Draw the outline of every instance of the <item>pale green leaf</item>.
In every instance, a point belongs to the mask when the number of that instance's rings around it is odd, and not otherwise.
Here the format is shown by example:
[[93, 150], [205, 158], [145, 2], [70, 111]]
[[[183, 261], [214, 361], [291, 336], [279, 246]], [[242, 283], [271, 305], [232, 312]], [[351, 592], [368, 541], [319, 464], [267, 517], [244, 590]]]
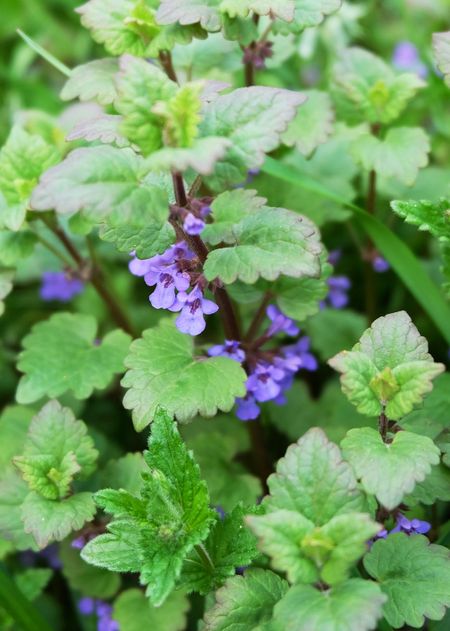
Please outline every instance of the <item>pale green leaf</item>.
[[205, 30], [214, 32], [220, 30], [221, 26], [220, 13], [219, 11], [222, 0], [191, 0], [187, 2], [184, 0], [161, 0], [156, 16], [158, 24], [165, 25], [177, 23], [183, 26], [199, 23]]
[[185, 148], [191, 147], [198, 135], [198, 128], [201, 117], [200, 113], [202, 105], [201, 96], [204, 86], [204, 82], [189, 82], [182, 85], [173, 96], [164, 100], [164, 95], [153, 107], [153, 112], [162, 119], [163, 123], [162, 128], [162, 134], [164, 139], [164, 143], [172, 147]]
[[37, 323], [23, 340], [24, 349], [19, 356], [18, 369], [25, 374], [20, 379], [16, 395], [18, 403], [27, 403], [35, 401], [46, 395], [50, 397], [57, 397], [70, 390], [76, 398], [81, 399], [89, 397], [95, 388], [103, 389], [109, 385], [114, 375], [124, 370], [124, 359], [130, 343], [130, 336], [120, 330], [111, 331], [96, 345], [97, 324], [94, 317], [80, 314], [57, 313], [47, 320]]
[[119, 623], [121, 631], [141, 631], [144, 629], [154, 629], [154, 631], [184, 631], [186, 627], [186, 623], [187, 613], [189, 609], [189, 602], [185, 594], [180, 590], [172, 592], [162, 606], [158, 607], [152, 606], [141, 590], [135, 589], [128, 589], [120, 594], [114, 603], [113, 615], [113, 619]]
[[74, 494], [63, 500], [59, 501], [47, 499], [34, 492], [30, 492], [26, 497], [21, 508], [21, 515], [25, 532], [31, 534], [40, 548], [44, 548], [52, 541], [61, 541], [73, 531], [79, 530], [87, 521], [91, 521], [96, 511], [94, 502], [91, 493], [85, 492]]
[[217, 163], [214, 174], [206, 180], [214, 190], [228, 188], [245, 180], [248, 170], [260, 167], [264, 160], [265, 154], [277, 148], [281, 142], [281, 135], [295, 116], [298, 108], [306, 100], [302, 94], [277, 88], [259, 87], [250, 87], [235, 90], [229, 94], [220, 96], [205, 108], [204, 118], [200, 125], [201, 136], [221, 136], [230, 140], [233, 144], [223, 159]]
[[425, 435], [434, 440], [446, 428], [450, 428], [450, 408], [449, 403], [450, 381], [450, 374], [447, 372], [438, 376], [434, 382], [433, 390], [426, 398], [421, 406], [414, 410], [401, 420], [400, 424], [403, 429]]
[[430, 472], [423, 481], [416, 484], [411, 494], [407, 495], [404, 502], [409, 506], [414, 506], [419, 503], [424, 504], [429, 506], [433, 504], [438, 500], [445, 502], [450, 502], [450, 469], [442, 463], [432, 467]]
[[374, 582], [352, 577], [346, 582], [328, 590], [320, 591], [313, 586], [305, 585], [293, 586], [275, 607], [273, 631], [368, 631], [376, 628], [378, 619], [382, 616], [382, 606], [385, 601], [385, 596]]
[[138, 432], [152, 422], [157, 408], [160, 405], [183, 422], [188, 420], [199, 413], [204, 416], [214, 416], [218, 410], [228, 411], [232, 408], [236, 397], [244, 396], [246, 375], [240, 365], [231, 359], [220, 357], [206, 358], [194, 358], [194, 345], [192, 337], [180, 333], [171, 321], [161, 321], [158, 327], [144, 331], [143, 337], [133, 342], [125, 362], [128, 370], [122, 381], [122, 385], [128, 389], [124, 399], [124, 408], [133, 410], [133, 422]]
[[295, 278], [306, 277], [318, 278], [321, 272], [320, 255], [323, 247], [320, 241], [320, 235], [315, 225], [306, 218], [291, 211], [280, 208], [265, 208], [247, 216], [240, 222], [234, 226], [233, 233], [235, 245], [221, 248], [209, 252], [204, 268], [205, 277], [209, 280], [219, 278], [225, 283], [231, 283], [238, 279], [246, 283], [252, 284], [260, 277], [270, 280], [275, 280], [282, 274]]
[[6, 227], [14, 231], [19, 230], [25, 219], [31, 193], [36, 185], [39, 177], [46, 169], [57, 162], [59, 158], [59, 151], [49, 144], [39, 135], [31, 134], [16, 126], [12, 130], [5, 144], [0, 151], [0, 227]]
[[41, 496], [51, 500], [58, 500], [67, 496], [74, 478], [79, 472], [80, 468], [73, 453], [69, 452], [62, 457], [59, 461], [50, 455], [18, 456], [14, 458], [14, 463], [21, 473], [23, 478], [28, 484], [30, 490], [35, 491]]
[[263, 16], [268, 15], [272, 18], [279, 18], [291, 23], [294, 17], [295, 5], [295, 0], [221, 0], [220, 5], [220, 10], [225, 13], [231, 18], [239, 17], [246, 18], [250, 12]]
[[395, 629], [407, 624], [415, 628], [422, 628], [426, 618], [439, 621], [445, 615], [445, 608], [450, 606], [450, 561], [448, 549], [438, 545], [431, 545], [426, 537], [420, 535], [408, 536], [403, 533], [396, 533], [374, 543], [370, 552], [364, 559], [364, 566], [367, 571], [380, 585], [388, 600], [383, 609], [384, 616]]
[[425, 131], [420, 128], [398, 127], [389, 130], [382, 140], [370, 134], [362, 135], [352, 143], [350, 150], [355, 160], [367, 171], [373, 170], [382, 177], [392, 177], [407, 185], [412, 185], [416, 179], [419, 169], [425, 167], [428, 163], [428, 154], [430, 150], [430, 141]]
[[78, 122], [66, 137], [66, 140], [70, 142], [74, 141], [83, 140], [87, 142], [93, 142], [97, 141], [106, 144], [111, 144], [121, 148], [129, 146], [130, 144], [129, 140], [121, 133], [119, 128], [122, 118], [120, 115], [110, 114], [101, 114], [101, 115]]
[[322, 526], [337, 515], [359, 512], [365, 508], [364, 495], [358, 490], [356, 480], [350, 466], [343, 461], [339, 448], [328, 440], [324, 432], [317, 428], [313, 428], [294, 444], [289, 447], [284, 457], [278, 461], [275, 474], [271, 475], [268, 480], [270, 494], [265, 501], [266, 510], [270, 512], [282, 509], [299, 512], [317, 526]]
[[4, 304], [3, 299], [9, 295], [13, 288], [14, 271], [10, 270], [0, 271], [0, 317], [4, 312], [5, 307]]
[[439, 239], [450, 239], [450, 200], [446, 198], [441, 198], [438, 202], [434, 202], [426, 200], [392, 201], [391, 208], [408, 223], [417, 226], [419, 230], [428, 231]]
[[26, 230], [22, 230], [17, 232], [0, 231], [0, 263], [6, 266], [15, 266], [26, 258], [32, 254], [37, 239], [31, 231]]
[[295, 10], [293, 25], [293, 30], [298, 32], [307, 27], [311, 27], [316, 26], [322, 22], [324, 17], [336, 11], [341, 7], [342, 1], [340, 0], [294, 0]]
[[120, 586], [120, 577], [116, 574], [100, 568], [88, 564], [81, 559], [79, 550], [73, 548], [68, 540], [59, 547], [59, 554], [62, 564], [62, 572], [72, 590], [76, 590], [85, 596], [96, 598], [104, 599], [112, 597], [118, 590]]
[[422, 401], [424, 395], [432, 389], [432, 379], [444, 370], [444, 366], [434, 362], [428, 351], [427, 340], [421, 336], [406, 312], [400, 311], [377, 319], [363, 335], [351, 351], [344, 351], [329, 360], [329, 365], [342, 374], [341, 381], [343, 391], [360, 412], [369, 416], [378, 416], [384, 409], [389, 419], [398, 419], [410, 412], [414, 406]]
[[17, 405], [5, 407], [0, 417], [0, 443], [2, 447], [0, 451], [0, 471], [2, 477], [11, 468], [12, 464], [11, 460], [16, 455], [22, 453], [28, 430], [34, 411], [26, 407]]
[[268, 570], [258, 569], [251, 569], [246, 571], [244, 576], [236, 576], [228, 579], [224, 586], [215, 593], [215, 605], [205, 613], [205, 631], [258, 631], [267, 622], [271, 621], [273, 608], [288, 590], [288, 583], [276, 574]]
[[33, 537], [25, 532], [21, 517], [21, 506], [27, 496], [29, 491], [28, 486], [16, 471], [11, 469], [6, 474], [0, 481], [0, 535], [5, 539], [11, 542], [17, 550], [37, 549], [36, 543]]
[[303, 155], [308, 156], [321, 144], [326, 142], [333, 132], [334, 124], [334, 112], [330, 98], [327, 93], [314, 90], [310, 90], [302, 93], [307, 96], [307, 100], [299, 109], [295, 117], [285, 132], [282, 136], [283, 143], [290, 147], [295, 146]]
[[338, 113], [347, 121], [353, 123], [367, 122], [372, 123], [389, 123], [397, 119], [417, 90], [425, 86], [425, 82], [413, 73], [396, 74], [383, 60], [369, 51], [355, 47], [344, 51], [332, 69], [332, 79], [331, 92], [336, 104]]
[[404, 431], [397, 432], [391, 442], [384, 442], [376, 430], [367, 427], [353, 429], [348, 432], [346, 438], [341, 442], [344, 455], [353, 468], [357, 477], [361, 482], [366, 492], [375, 495], [382, 505], [391, 510], [400, 504], [404, 496], [412, 491], [416, 483], [423, 481], [431, 471], [431, 466], [439, 463], [440, 451], [428, 437]]
[[231, 144], [228, 139], [211, 136], [195, 140], [190, 148], [177, 148], [167, 147], [159, 150], [153, 153], [147, 158], [146, 163], [149, 169], [162, 171], [167, 170], [181, 173], [191, 168], [202, 175], [209, 175], [213, 172], [215, 164], [224, 157]]
[[113, 531], [98, 536], [92, 539], [86, 544], [81, 552], [81, 558], [88, 563], [115, 572], [139, 572], [143, 562], [143, 556], [139, 546], [139, 528], [128, 521], [124, 521], [115, 523], [115, 526], [108, 525], [108, 530]]
[[450, 87], [450, 31], [433, 34], [433, 49], [435, 58], [439, 69], [444, 75], [446, 84]]
[[114, 82], [114, 76], [118, 70], [118, 64], [116, 59], [112, 58], [103, 58], [86, 63], [75, 67], [72, 71], [60, 94], [61, 99], [66, 100], [71, 100], [77, 98], [81, 101], [90, 101], [95, 100], [102, 105], [108, 105], [114, 102], [116, 94], [116, 90]]

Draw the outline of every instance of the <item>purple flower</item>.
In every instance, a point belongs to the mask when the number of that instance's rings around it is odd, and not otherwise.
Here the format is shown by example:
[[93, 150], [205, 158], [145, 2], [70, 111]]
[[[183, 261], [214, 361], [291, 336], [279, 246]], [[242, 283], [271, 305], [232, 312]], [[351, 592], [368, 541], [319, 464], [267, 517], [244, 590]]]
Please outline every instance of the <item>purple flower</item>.
[[222, 520], [225, 518], [226, 514], [224, 510], [221, 505], [217, 505], [216, 504], [215, 509], [219, 516]]
[[328, 280], [329, 291], [325, 301], [329, 303], [332, 308], [339, 309], [345, 307], [349, 302], [348, 291], [351, 286], [351, 282], [347, 276], [331, 276]]
[[86, 544], [86, 539], [82, 536], [80, 536], [71, 541], [71, 547], [78, 550], [82, 550]]
[[248, 393], [245, 398], [236, 398], [236, 416], [242, 421], [254, 420], [259, 416], [260, 410], [253, 395]]
[[45, 301], [53, 301], [68, 302], [75, 296], [83, 291], [84, 287], [84, 283], [80, 280], [76, 278], [72, 278], [64, 272], [44, 272], [42, 278], [42, 284], [40, 290], [40, 297]]
[[391, 530], [389, 534], [399, 532], [403, 532], [409, 535], [416, 534], [424, 534], [428, 532], [431, 528], [431, 526], [428, 522], [417, 519], [410, 520], [402, 515], [397, 516], [397, 523], [395, 527]]
[[205, 220], [195, 217], [192, 213], [188, 213], [184, 220], [183, 227], [185, 231], [188, 235], [195, 236], [201, 234], [205, 226]]
[[428, 70], [426, 66], [420, 59], [418, 50], [412, 42], [406, 41], [402, 41], [397, 44], [393, 52], [392, 61], [393, 66], [398, 70], [408, 72], [412, 72], [418, 74], [421, 78], [425, 78], [428, 74]]
[[245, 362], [245, 353], [240, 347], [240, 343], [237, 341], [229, 340], [225, 340], [225, 343], [222, 345], [216, 345], [212, 347], [207, 351], [209, 356], [217, 356], [228, 357], [240, 363]]
[[283, 332], [290, 336], [295, 336], [299, 334], [300, 330], [292, 319], [284, 315], [278, 307], [274, 305], [270, 305], [267, 307], [266, 314], [272, 323], [268, 330], [268, 335], [272, 336], [280, 332]]
[[[282, 353], [285, 359], [298, 363], [298, 368], [295, 370], [303, 369], [309, 371], [314, 371], [318, 369], [318, 363], [316, 358], [310, 351], [310, 340], [308, 336], [303, 336], [294, 344], [286, 346], [282, 348]], [[285, 369], [297, 372], [293, 370], [294, 363], [291, 363], [292, 368], [288, 368], [289, 365], [285, 363]]]
[[94, 612], [95, 605], [95, 601], [91, 598], [87, 597], [82, 597], [78, 602], [78, 608], [81, 614], [85, 616], [92, 615]]
[[262, 362], [257, 364], [254, 370], [247, 379], [246, 383], [247, 391], [253, 395], [257, 402], [263, 402], [268, 401], [277, 397], [281, 390], [280, 385], [278, 382], [283, 380], [285, 376], [284, 370], [266, 362]]
[[328, 261], [331, 265], [336, 266], [340, 259], [342, 254], [342, 252], [340, 249], [336, 249], [329, 252], [328, 259]]
[[383, 273], [389, 270], [390, 268], [389, 264], [384, 258], [379, 255], [378, 255], [373, 259], [372, 264], [372, 266], [375, 272], [379, 273]]
[[196, 336], [203, 332], [206, 326], [204, 314], [209, 315], [217, 312], [218, 306], [212, 301], [204, 298], [202, 290], [197, 284], [189, 294], [184, 291], [179, 293], [175, 302], [170, 308], [171, 311], [182, 311], [177, 318], [175, 323], [180, 332]]

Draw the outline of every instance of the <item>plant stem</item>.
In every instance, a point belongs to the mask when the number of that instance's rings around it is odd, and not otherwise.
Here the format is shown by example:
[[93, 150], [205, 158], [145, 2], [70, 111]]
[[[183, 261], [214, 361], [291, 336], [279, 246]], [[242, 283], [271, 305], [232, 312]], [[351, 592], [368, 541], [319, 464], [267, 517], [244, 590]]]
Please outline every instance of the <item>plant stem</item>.
[[258, 332], [265, 316], [267, 306], [270, 302], [272, 295], [269, 291], [266, 291], [263, 297], [260, 305], [258, 309], [255, 314], [246, 334], [245, 333], [244, 339], [246, 342], [250, 342], [254, 339]]
[[207, 550], [204, 545], [201, 543], [196, 545], [195, 544], [195, 549], [203, 564], [209, 568], [211, 572], [215, 572], [215, 567], [213, 562]]
[[[369, 324], [375, 319], [376, 311], [376, 276], [370, 260], [365, 262], [365, 296], [366, 312]], [[369, 214], [374, 215], [375, 211], [376, 197], [376, 170], [371, 170], [369, 174], [368, 190], [366, 204], [366, 209]], [[374, 245], [370, 239], [369, 239], [366, 246], [369, 254], [373, 251]]]
[[387, 417], [384, 410], [384, 408], [379, 417], [379, 431], [382, 438], [383, 442], [386, 442], [388, 428], [388, 424], [389, 422]]
[[[107, 287], [104, 282], [103, 275], [99, 266], [92, 260], [92, 267], [89, 280], [107, 307], [114, 321], [125, 331], [134, 337], [133, 327], [129, 321], [127, 316], [114, 296]], [[48, 227], [60, 241], [76, 263], [79, 271], [83, 271], [86, 262], [76, 247], [64, 231], [64, 230], [50, 221], [44, 220]]]
[[254, 85], [254, 81], [255, 75], [253, 63], [249, 62], [244, 64], [244, 71], [245, 85], [246, 87], [250, 87]]
[[165, 51], [160, 51], [159, 55], [159, 59], [162, 65], [165, 72], [170, 79], [178, 84], [178, 79], [173, 64], [171, 54], [169, 51]]
[[63, 264], [67, 267], [72, 267], [72, 262], [49, 241], [46, 238], [39, 234], [39, 232], [32, 227], [32, 231], [36, 237], [39, 242], [48, 250], [52, 253], [59, 259], [61, 260]]

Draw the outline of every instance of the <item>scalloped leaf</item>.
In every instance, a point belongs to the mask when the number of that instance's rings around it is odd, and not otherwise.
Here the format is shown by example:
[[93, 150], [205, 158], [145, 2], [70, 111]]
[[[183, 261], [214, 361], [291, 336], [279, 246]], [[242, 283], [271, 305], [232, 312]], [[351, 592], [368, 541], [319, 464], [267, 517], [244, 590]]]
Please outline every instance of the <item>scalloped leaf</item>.
[[112, 617], [124, 631], [139, 631], [152, 628], [156, 631], [184, 631], [186, 627], [187, 615], [190, 605], [189, 601], [184, 592], [178, 590], [171, 593], [163, 605], [159, 607], [152, 606], [141, 590], [133, 588], [123, 591], [115, 601]]
[[432, 38], [434, 55], [439, 69], [444, 75], [446, 84], [450, 87], [450, 31], [439, 33], [433, 33]]
[[90, 101], [95, 100], [101, 105], [107, 105], [112, 104], [116, 96], [116, 89], [114, 81], [114, 77], [118, 70], [118, 63], [116, 58], [103, 58], [80, 65], [72, 69], [71, 74], [61, 91], [60, 96], [62, 100], [71, 100], [77, 98], [81, 101]]
[[446, 198], [441, 198], [438, 202], [434, 202], [427, 200], [411, 200], [407, 201], [395, 200], [391, 202], [391, 209], [408, 223], [417, 226], [419, 230], [425, 231], [429, 232], [439, 239], [450, 240], [450, 199]]
[[290, 147], [296, 147], [303, 155], [308, 156], [321, 144], [325, 143], [334, 131], [334, 111], [330, 97], [327, 93], [314, 90], [309, 90], [302, 93], [307, 97], [306, 101], [298, 111], [295, 117], [282, 136], [283, 143]]

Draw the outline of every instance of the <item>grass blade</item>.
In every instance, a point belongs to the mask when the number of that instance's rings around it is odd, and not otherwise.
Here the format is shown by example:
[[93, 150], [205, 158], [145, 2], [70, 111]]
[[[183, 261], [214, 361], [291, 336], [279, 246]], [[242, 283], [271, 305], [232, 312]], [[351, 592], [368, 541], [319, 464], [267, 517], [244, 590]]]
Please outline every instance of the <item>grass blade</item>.
[[17, 32], [20, 36], [27, 44], [31, 48], [40, 56], [63, 74], [69, 78], [71, 74], [71, 70], [65, 64], [60, 61], [31, 38], [18, 28]]
[[366, 233], [374, 243], [379, 251], [388, 262], [411, 293], [428, 314], [450, 346], [450, 307], [445, 300], [439, 288], [431, 279], [420, 262], [408, 246], [378, 219], [374, 216], [369, 214], [362, 208], [348, 201], [331, 191], [315, 180], [298, 172], [295, 168], [281, 163], [271, 158], [266, 158], [262, 172], [336, 202], [352, 210], [355, 221]]
[[52, 631], [52, 629], [43, 618], [41, 614], [27, 598], [22, 593], [12, 579], [0, 568], [0, 607], [7, 611], [19, 628], [25, 631]]

